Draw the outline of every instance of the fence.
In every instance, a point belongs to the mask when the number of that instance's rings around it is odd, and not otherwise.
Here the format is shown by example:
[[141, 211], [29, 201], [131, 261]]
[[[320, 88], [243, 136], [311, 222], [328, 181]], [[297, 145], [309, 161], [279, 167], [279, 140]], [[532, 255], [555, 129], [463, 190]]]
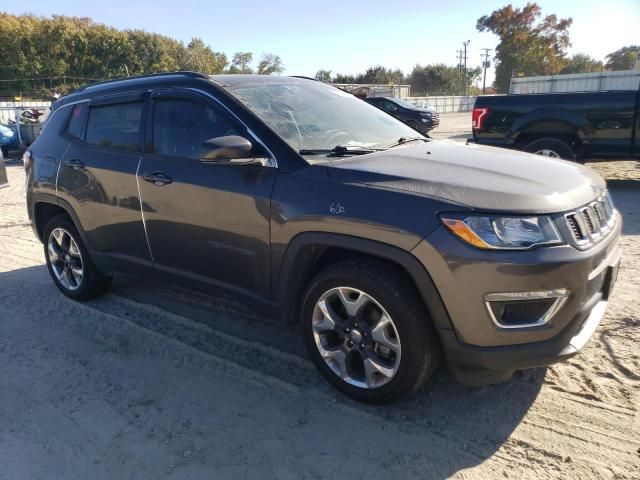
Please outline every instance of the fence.
[[640, 70], [636, 69], [634, 70], [573, 74], [546, 76], [512, 78], [509, 92], [514, 94], [569, 92], [615, 90], [638, 90], [640, 83]]
[[417, 106], [424, 106], [429, 105], [435, 108], [438, 113], [465, 112], [472, 111], [477, 97], [473, 96], [412, 96], [405, 99]]
[[16, 110], [17, 108], [21, 112], [28, 110], [35, 109], [47, 112], [50, 108], [51, 102], [48, 102], [40, 100], [26, 100], [24, 101], [0, 101], [0, 124], [7, 124], [15, 122]]

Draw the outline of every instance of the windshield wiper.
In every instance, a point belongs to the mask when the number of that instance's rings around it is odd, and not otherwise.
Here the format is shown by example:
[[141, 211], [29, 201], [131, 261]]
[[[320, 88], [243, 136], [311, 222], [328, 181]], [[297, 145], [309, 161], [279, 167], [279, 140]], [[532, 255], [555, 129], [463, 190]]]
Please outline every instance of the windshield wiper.
[[428, 142], [432, 139], [424, 137], [423, 137], [402, 137], [397, 141], [384, 147], [383, 149], [387, 149], [391, 148], [407, 143], [420, 140], [421, 141]]
[[355, 146], [339, 145], [331, 149], [302, 149], [298, 151], [302, 155], [325, 155], [335, 157], [354, 155], [362, 155], [382, 151], [382, 148], [374, 148]]

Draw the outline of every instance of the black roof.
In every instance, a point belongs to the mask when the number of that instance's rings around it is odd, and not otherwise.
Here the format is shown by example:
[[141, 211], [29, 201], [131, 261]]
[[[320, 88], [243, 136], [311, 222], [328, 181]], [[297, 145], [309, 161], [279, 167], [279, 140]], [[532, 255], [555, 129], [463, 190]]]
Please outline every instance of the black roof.
[[170, 86], [178, 84], [183, 85], [196, 82], [204, 82], [222, 87], [233, 87], [242, 85], [296, 83], [314, 81], [303, 77], [294, 77], [248, 74], [235, 74], [213, 75], [209, 76], [201, 73], [188, 71], [177, 71], [173, 72], [160, 73], [122, 78], [89, 84], [80, 88], [61, 98], [53, 104], [53, 109], [70, 102], [140, 88]]

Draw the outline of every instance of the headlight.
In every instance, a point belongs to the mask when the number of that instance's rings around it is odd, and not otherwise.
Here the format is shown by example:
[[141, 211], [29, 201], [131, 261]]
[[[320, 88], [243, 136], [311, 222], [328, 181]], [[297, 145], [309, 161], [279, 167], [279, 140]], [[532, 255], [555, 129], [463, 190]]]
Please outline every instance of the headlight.
[[564, 243], [552, 219], [548, 216], [513, 217], [509, 216], [486, 216], [451, 214], [442, 214], [441, 219], [445, 226], [458, 237], [469, 244], [482, 249], [526, 249], [539, 245], [548, 245]]
[[431, 118], [432, 116], [432, 114], [428, 112], [419, 112], [418, 116], [426, 118]]

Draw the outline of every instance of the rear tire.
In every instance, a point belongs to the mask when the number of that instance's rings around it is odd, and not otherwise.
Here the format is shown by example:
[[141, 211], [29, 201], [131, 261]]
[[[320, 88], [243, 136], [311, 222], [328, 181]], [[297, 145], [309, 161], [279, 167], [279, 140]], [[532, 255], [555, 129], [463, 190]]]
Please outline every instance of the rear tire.
[[312, 361], [326, 380], [343, 393], [358, 401], [374, 404], [390, 403], [416, 392], [433, 374], [439, 360], [439, 343], [425, 307], [412, 285], [400, 272], [381, 262], [363, 259], [342, 261], [323, 270], [312, 279], [306, 290], [301, 311], [305, 344]]
[[577, 155], [573, 148], [567, 143], [558, 139], [550, 137], [546, 137], [531, 142], [526, 145], [523, 150], [529, 153], [545, 156], [553, 158], [557, 158], [577, 162]]
[[113, 279], [98, 272], [90, 257], [89, 253], [73, 223], [67, 215], [58, 215], [49, 220], [44, 230], [44, 251], [48, 270], [54, 282], [60, 291], [69, 298], [80, 301], [94, 298], [106, 292], [110, 286]]

